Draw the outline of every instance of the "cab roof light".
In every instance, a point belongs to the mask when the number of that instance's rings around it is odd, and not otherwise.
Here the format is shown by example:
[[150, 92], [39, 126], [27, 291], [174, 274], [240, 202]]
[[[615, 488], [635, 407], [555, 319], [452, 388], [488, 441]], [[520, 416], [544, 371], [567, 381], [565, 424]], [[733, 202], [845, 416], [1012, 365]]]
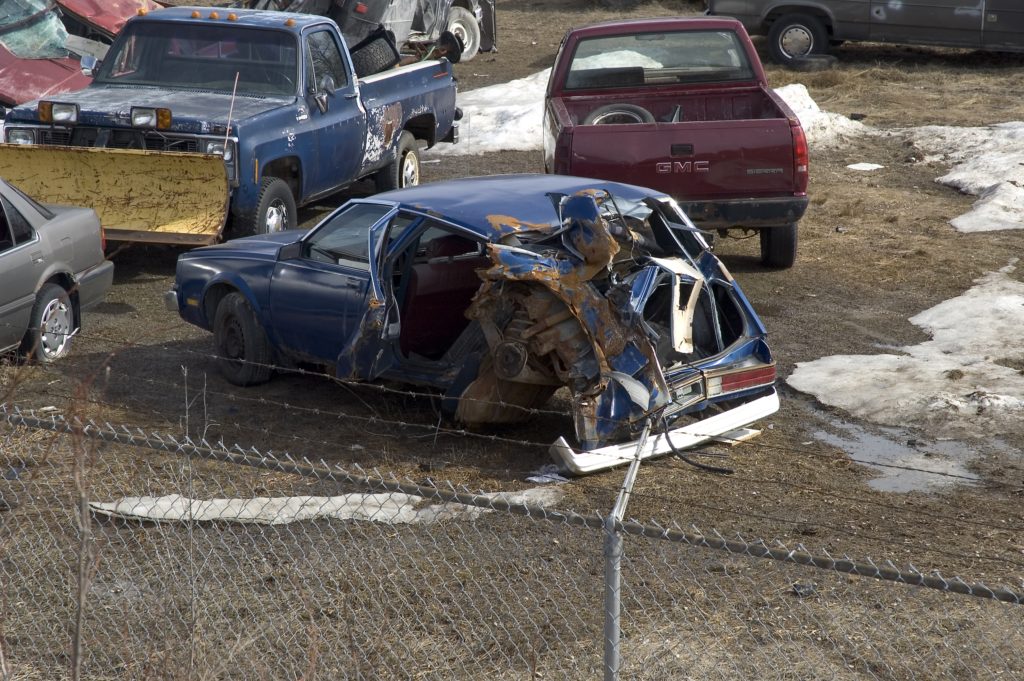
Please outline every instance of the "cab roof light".
[[219, 12], [213, 11], [209, 14], [209, 19], [213, 19], [216, 20], [220, 18]]
[[237, 21], [238, 17], [237, 14], [233, 13], [229, 13], [227, 16], [227, 20], [230, 21]]
[[191, 18], [196, 19], [200, 18], [202, 13], [198, 10], [194, 10], [191, 14]]
[[143, 7], [139, 7], [137, 10], [137, 16], [145, 16], [148, 12], [147, 8]]

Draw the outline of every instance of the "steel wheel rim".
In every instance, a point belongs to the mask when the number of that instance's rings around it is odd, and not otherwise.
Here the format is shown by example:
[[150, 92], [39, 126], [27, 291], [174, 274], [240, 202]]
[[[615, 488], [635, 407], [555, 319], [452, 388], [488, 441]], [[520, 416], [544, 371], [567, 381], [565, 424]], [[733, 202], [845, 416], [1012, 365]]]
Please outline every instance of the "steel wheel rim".
[[780, 46], [783, 52], [790, 57], [801, 57], [810, 54], [814, 46], [813, 34], [804, 26], [794, 26], [789, 28], [781, 35], [779, 40]]
[[403, 158], [401, 170], [401, 186], [403, 187], [419, 185], [419, 168], [415, 154], [411, 153], [407, 153]]
[[468, 51], [471, 49], [470, 40], [470, 33], [469, 31], [462, 21], [457, 20], [449, 24], [448, 29], [451, 33], [458, 37], [464, 47], [464, 51]]
[[288, 215], [287, 205], [281, 200], [274, 200], [268, 207], [265, 220], [266, 233], [276, 233], [284, 230], [287, 223]]
[[42, 313], [40, 323], [40, 348], [45, 358], [52, 359], [58, 357], [65, 351], [70, 337], [72, 322], [72, 316], [70, 307], [68, 303], [59, 299], [53, 299], [47, 304]]
[[245, 343], [243, 334], [237, 319], [232, 318], [225, 326], [223, 339], [221, 345], [221, 350], [224, 358], [233, 363], [239, 363], [244, 359]]

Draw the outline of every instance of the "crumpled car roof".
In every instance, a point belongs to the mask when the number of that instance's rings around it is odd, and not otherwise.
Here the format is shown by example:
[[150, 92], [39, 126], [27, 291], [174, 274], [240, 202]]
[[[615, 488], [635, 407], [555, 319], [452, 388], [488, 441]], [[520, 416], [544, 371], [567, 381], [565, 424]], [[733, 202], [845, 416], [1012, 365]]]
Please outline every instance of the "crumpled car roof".
[[[637, 201], [649, 198], [669, 197], [649, 189], [616, 182], [557, 175], [533, 174], [516, 174], [465, 178], [456, 183], [431, 183], [377, 195], [373, 198], [398, 201], [403, 206], [442, 215], [481, 236], [492, 240], [510, 232], [527, 231], [551, 232], [561, 230], [562, 224], [555, 201], [550, 204], [536, 201], [536, 196], [546, 194], [559, 196], [572, 195], [584, 190], [604, 189], [618, 199]], [[496, 201], [495, 196], [506, 197]]]

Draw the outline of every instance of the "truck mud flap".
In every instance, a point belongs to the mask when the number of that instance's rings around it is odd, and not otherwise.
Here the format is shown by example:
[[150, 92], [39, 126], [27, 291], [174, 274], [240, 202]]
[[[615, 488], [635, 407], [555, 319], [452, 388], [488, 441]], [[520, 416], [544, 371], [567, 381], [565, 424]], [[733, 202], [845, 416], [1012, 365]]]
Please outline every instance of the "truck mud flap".
[[30, 196], [43, 203], [91, 207], [97, 212], [108, 240], [191, 245], [209, 244], [219, 240], [228, 216], [229, 195], [224, 163], [220, 156], [188, 153], [156, 152], [128, 149], [57, 147], [2, 144], [0, 148], [0, 175]]

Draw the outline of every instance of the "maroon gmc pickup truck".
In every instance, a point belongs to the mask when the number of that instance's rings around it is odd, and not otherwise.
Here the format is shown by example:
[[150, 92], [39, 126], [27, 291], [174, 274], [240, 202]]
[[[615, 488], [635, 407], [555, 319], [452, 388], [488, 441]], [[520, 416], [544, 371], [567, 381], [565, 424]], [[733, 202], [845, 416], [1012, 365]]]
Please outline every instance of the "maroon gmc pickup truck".
[[791, 267], [796, 259], [798, 222], [807, 207], [808, 155], [806, 139], [798, 118], [768, 85], [760, 60], [743, 26], [734, 19], [701, 17], [608, 22], [569, 31], [561, 43], [547, 88], [544, 121], [544, 151], [546, 172], [617, 180], [658, 189], [674, 197], [698, 227], [721, 232], [736, 229], [760, 233], [762, 263], [771, 267]]

